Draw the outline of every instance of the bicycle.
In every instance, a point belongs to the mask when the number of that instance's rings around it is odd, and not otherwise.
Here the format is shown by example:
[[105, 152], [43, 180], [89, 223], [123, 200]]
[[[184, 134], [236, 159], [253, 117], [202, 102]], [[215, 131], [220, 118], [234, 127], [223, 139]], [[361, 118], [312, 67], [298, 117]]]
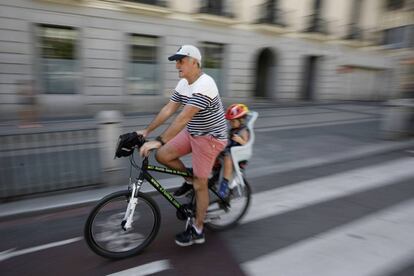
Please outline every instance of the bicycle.
[[[91, 250], [101, 256], [112, 259], [120, 259], [141, 253], [155, 238], [160, 228], [161, 215], [157, 203], [147, 194], [139, 192], [145, 180], [151, 185], [169, 202], [176, 208], [176, 215], [178, 219], [187, 221], [186, 228], [191, 222], [191, 218], [195, 215], [196, 206], [194, 190], [187, 197], [187, 203], [181, 203], [156, 180], [148, 171], [152, 171], [185, 177], [192, 177], [190, 169], [186, 172], [149, 164], [148, 157], [143, 158], [140, 168], [136, 163], [132, 154], [130, 158], [130, 166], [139, 170], [139, 176], [131, 182], [131, 174], [128, 190], [116, 192], [106, 196], [98, 202], [89, 215], [84, 228], [84, 237]], [[250, 203], [251, 193], [250, 187], [246, 180], [236, 188], [231, 189], [229, 197], [221, 198], [216, 188], [220, 175], [221, 166], [216, 165], [209, 180], [210, 205], [207, 211], [205, 222], [206, 227], [212, 230], [224, 230], [236, 225], [246, 212]]]

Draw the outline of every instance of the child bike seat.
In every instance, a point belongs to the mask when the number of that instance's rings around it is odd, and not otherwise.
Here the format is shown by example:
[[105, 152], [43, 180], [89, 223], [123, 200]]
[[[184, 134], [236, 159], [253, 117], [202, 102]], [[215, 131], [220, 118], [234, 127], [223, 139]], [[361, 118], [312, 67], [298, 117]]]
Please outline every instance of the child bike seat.
[[[246, 125], [249, 131], [249, 139], [247, 143], [243, 145], [239, 146], [235, 146], [230, 148], [233, 164], [233, 165], [235, 172], [235, 176], [239, 177], [240, 178], [241, 177], [241, 173], [239, 165], [239, 163], [243, 161], [247, 161], [251, 158], [253, 150], [253, 145], [255, 140], [254, 125], [255, 122], [258, 116], [258, 113], [254, 111], [250, 111], [247, 116], [246, 121]], [[242, 178], [241, 181], [243, 181]]]

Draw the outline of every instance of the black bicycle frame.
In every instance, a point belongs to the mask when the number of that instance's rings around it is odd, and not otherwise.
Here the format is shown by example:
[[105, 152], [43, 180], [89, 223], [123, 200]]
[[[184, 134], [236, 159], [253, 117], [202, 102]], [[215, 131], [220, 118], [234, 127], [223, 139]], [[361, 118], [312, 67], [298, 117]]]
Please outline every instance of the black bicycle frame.
[[140, 174], [138, 178], [140, 180], [147, 180], [156, 190], [162, 194], [165, 199], [169, 202], [179, 211], [187, 218], [191, 216], [191, 212], [186, 208], [182, 204], [176, 200], [176, 198], [163, 187], [148, 171], [154, 171], [164, 173], [186, 177], [191, 177], [192, 175], [187, 172], [180, 171], [168, 168], [151, 165], [148, 164], [148, 159], [146, 156], [143, 160]]

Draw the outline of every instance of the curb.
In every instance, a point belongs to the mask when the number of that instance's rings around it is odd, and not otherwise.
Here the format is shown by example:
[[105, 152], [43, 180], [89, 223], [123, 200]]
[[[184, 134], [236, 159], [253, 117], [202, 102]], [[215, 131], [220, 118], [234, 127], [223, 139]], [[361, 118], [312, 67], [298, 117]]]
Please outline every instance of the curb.
[[[28, 199], [24, 199], [8, 203], [0, 204], [0, 219], [8, 218], [17, 216], [44, 212], [44, 211], [64, 209], [70, 207], [79, 206], [98, 201], [105, 196], [111, 193], [127, 189], [127, 185], [107, 187], [69, 193]], [[180, 177], [174, 177], [160, 180], [164, 188], [169, 191], [179, 187], [182, 181]], [[145, 193], [156, 193], [156, 190], [148, 184], [143, 184], [141, 191]]]

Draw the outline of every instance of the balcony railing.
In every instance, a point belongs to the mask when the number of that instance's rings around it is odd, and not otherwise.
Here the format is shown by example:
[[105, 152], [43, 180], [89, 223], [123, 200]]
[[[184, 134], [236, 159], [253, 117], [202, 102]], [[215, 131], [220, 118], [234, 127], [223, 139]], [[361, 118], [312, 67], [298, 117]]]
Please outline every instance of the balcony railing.
[[406, 1], [404, 0], [387, 0], [386, 3], [386, 9], [390, 11], [395, 10], [401, 9], [403, 8]]
[[167, 6], [166, 0], [124, 0], [127, 2], [131, 2], [135, 3], [151, 5], [165, 7]]
[[354, 40], [362, 40], [363, 34], [362, 29], [357, 26], [353, 24], [352, 23], [349, 27], [349, 29], [348, 33], [345, 38], [345, 39]]
[[355, 25], [350, 25], [348, 30], [349, 30], [347, 34], [344, 38], [344, 39], [349, 40], [354, 40], [358, 41], [372, 45], [378, 45], [382, 44], [383, 40], [383, 38], [380, 32], [376, 29], [364, 29]]
[[281, 9], [270, 9], [269, 10], [268, 5], [263, 5], [261, 8], [261, 13], [259, 18], [256, 23], [265, 24], [270, 24], [285, 27], [287, 26], [284, 16], [285, 15]]
[[229, 17], [233, 18], [234, 14], [231, 9], [231, 5], [230, 0], [202, 0], [201, 2], [201, 6], [199, 12], [202, 13], [219, 16]]
[[257, 23], [262, 24], [267, 24], [278, 25], [284, 27], [286, 26], [286, 23], [283, 16], [284, 16], [283, 11], [277, 6], [279, 5], [278, 0], [268, 0], [263, 3], [264, 4], [259, 5], [259, 9], [260, 13], [258, 18]]
[[310, 15], [308, 18], [308, 26], [305, 30], [305, 32], [308, 32], [325, 34], [325, 35], [329, 33], [328, 30], [328, 21], [324, 19], [322, 19], [320, 15], [315, 13], [315, 14]]

